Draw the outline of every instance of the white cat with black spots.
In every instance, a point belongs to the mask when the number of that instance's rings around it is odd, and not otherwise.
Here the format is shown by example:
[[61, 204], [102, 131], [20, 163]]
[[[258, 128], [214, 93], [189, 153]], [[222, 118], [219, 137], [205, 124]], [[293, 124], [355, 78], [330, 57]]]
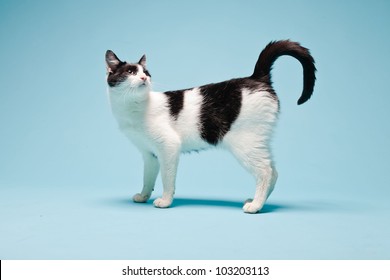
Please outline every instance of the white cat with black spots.
[[146, 57], [144, 56], [136, 63], [123, 62], [111, 51], [106, 52], [108, 92], [111, 108], [121, 130], [134, 144], [142, 154], [144, 162], [144, 184], [141, 192], [134, 195], [133, 200], [140, 203], [147, 201], [151, 196], [157, 176], [160, 170], [163, 183], [163, 195], [154, 201], [154, 207], [165, 208], [171, 206], [175, 191], [175, 182], [180, 154], [186, 152], [205, 150], [212, 147], [219, 147], [230, 151], [237, 159], [255, 178], [256, 188], [254, 198], [246, 201], [243, 207], [244, 212], [249, 213], [259, 212], [274, 188], [277, 178], [277, 173], [271, 155], [270, 142], [279, 111], [279, 101], [272, 87], [270, 71], [274, 62], [281, 55], [291, 55], [302, 63], [304, 75], [304, 88], [298, 104], [304, 103], [312, 96], [315, 80], [315, 71], [314, 60], [307, 49], [294, 42], [285, 40], [272, 42], [262, 51], [256, 64], [254, 72], [250, 77], [234, 79], [227, 81], [184, 90], [164, 92], [155, 92], [151, 90], [151, 77], [146, 68]]

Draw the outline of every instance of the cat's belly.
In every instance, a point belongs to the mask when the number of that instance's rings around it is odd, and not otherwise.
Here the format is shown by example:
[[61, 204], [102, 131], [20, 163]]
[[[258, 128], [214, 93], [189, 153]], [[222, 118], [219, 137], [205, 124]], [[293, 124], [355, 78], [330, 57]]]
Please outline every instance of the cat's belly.
[[[156, 138], [144, 132], [124, 129], [122, 131], [128, 138], [140, 151], [149, 152], [154, 153], [152, 154], [159, 155], [159, 147], [162, 145], [156, 141]], [[212, 146], [200, 138], [199, 134], [195, 131], [191, 131], [191, 133], [187, 133], [190, 131], [176, 131], [176, 132], [181, 140], [181, 145], [180, 149], [182, 153], [186, 153], [194, 151], [199, 151], [208, 149]], [[169, 140], [166, 140], [167, 144], [168, 144]]]
[[193, 136], [188, 137], [183, 137], [182, 139], [181, 152], [184, 153], [195, 151], [199, 151], [208, 149], [212, 147], [212, 146], [200, 138], [199, 136], [195, 135]]

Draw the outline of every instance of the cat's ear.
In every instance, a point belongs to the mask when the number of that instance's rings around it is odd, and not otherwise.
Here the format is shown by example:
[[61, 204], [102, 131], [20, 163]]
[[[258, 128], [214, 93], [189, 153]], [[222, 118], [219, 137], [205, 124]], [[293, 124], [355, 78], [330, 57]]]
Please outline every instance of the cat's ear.
[[122, 63], [119, 59], [115, 54], [113, 51], [109, 50], [106, 51], [106, 57], [105, 55], [107, 67], [109, 72], [115, 71], [115, 70], [118, 66], [118, 65]]
[[143, 65], [141, 66], [146, 67], [146, 55], [143, 55], [139, 61], [138, 64]]

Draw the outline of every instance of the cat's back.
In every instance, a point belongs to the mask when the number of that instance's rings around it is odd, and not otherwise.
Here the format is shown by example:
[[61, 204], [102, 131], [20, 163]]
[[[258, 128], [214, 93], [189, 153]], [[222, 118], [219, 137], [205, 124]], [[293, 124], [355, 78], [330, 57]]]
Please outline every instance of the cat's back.
[[278, 111], [278, 101], [276, 96], [271, 87], [265, 84], [260, 81], [249, 78], [238, 78], [222, 82], [205, 85], [189, 89], [173, 91], [169, 91], [162, 93], [165, 97], [171, 120], [175, 129], [182, 138], [184, 150], [188, 150], [195, 149], [204, 149], [211, 145], [218, 145], [228, 133], [234, 129], [253, 129], [253, 126], [268, 119], [273, 122]]

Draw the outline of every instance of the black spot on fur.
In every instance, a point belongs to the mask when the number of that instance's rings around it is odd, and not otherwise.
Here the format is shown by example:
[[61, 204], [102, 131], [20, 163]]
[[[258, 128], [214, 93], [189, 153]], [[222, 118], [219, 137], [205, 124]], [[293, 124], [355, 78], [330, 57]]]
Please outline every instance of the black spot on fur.
[[138, 73], [138, 69], [137, 65], [124, 62], [120, 62], [118, 66], [111, 72], [109, 72], [107, 79], [109, 86], [114, 87], [118, 85], [122, 82], [126, 80], [129, 75], [135, 75]]
[[176, 121], [177, 119], [179, 114], [183, 108], [184, 104], [184, 91], [186, 90], [179, 90], [175, 91], [168, 91], [163, 93], [168, 97], [168, 102], [170, 113], [170, 114]]
[[148, 70], [146, 70], [143, 66], [143, 70], [145, 74], [145, 75], [151, 78], [151, 76]]
[[130, 74], [132, 75], [136, 75], [138, 73], [138, 69], [137, 65], [129, 64], [127, 64], [125, 68], [124, 66], [124, 71], [125, 71]]
[[219, 83], [206, 85], [199, 88], [203, 99], [200, 115], [200, 133], [202, 138], [210, 144], [215, 145], [219, 143], [230, 129], [231, 126], [238, 116], [241, 108], [242, 96], [242, 88], [247, 86], [250, 87], [255, 86], [252, 82], [245, 78], [243, 79], [235, 79]]

